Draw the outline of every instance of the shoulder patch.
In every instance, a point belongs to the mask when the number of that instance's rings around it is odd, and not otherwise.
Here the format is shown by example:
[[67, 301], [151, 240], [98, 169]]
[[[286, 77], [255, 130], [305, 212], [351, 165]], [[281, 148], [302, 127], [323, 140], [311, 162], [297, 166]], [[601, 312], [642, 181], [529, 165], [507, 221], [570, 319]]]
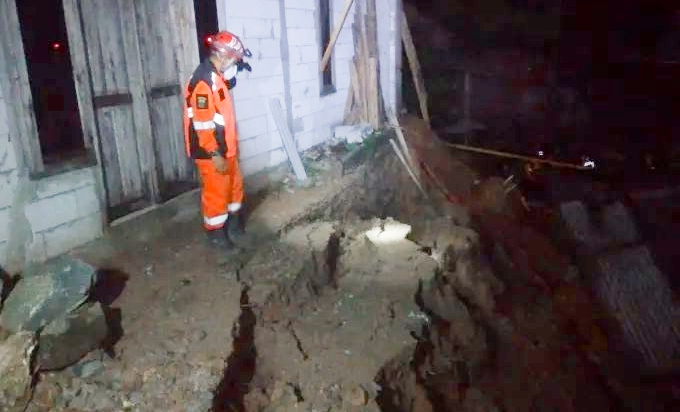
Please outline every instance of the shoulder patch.
[[198, 109], [208, 109], [208, 95], [204, 94], [197, 94], [196, 97], [196, 105]]
[[225, 95], [224, 89], [220, 88], [222, 89], [219, 89], [218, 93], [220, 100], [221, 101], [225, 100], [226, 96]]

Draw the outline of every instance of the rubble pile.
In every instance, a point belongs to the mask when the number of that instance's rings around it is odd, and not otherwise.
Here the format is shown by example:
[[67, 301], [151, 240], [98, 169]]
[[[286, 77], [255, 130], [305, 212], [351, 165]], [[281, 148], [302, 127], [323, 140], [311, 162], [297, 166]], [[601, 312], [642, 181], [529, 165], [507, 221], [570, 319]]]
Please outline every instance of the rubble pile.
[[46, 371], [60, 370], [75, 364], [88, 353], [99, 348], [109, 335], [109, 329], [102, 304], [90, 300], [90, 293], [97, 281], [97, 269], [84, 262], [64, 255], [41, 265], [34, 265], [26, 270], [5, 299], [0, 314], [0, 339], [0, 359], [0, 407], [2, 411], [23, 411], [31, 397], [35, 377]]

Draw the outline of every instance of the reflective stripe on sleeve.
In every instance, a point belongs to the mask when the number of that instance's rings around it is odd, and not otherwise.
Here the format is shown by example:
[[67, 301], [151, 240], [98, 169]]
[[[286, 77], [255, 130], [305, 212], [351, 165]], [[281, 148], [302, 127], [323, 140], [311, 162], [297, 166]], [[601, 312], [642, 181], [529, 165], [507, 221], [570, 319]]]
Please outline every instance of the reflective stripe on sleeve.
[[225, 121], [223, 115], [222, 115], [219, 113], [215, 113], [213, 120], [216, 124], [223, 126], [225, 125]]

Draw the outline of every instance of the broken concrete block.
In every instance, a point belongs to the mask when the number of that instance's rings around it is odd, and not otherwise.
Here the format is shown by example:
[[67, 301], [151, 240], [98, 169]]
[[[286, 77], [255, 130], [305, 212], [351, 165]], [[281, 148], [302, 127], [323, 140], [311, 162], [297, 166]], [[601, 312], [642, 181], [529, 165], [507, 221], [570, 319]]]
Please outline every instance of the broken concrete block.
[[108, 329], [104, 312], [100, 303], [85, 304], [73, 312], [64, 314], [46, 326], [41, 333], [39, 339], [39, 346], [36, 358], [37, 364], [40, 370], [55, 370], [64, 368], [77, 362], [86, 354], [99, 347], [101, 343], [108, 335]]
[[30, 267], [24, 272], [23, 276], [5, 302], [3, 310], [0, 314], [0, 326], [12, 332], [23, 330], [34, 332], [54, 320], [84, 303], [95, 280], [96, 270], [93, 266], [68, 256], [62, 256], [46, 263]]
[[359, 143], [363, 142], [374, 130], [372, 126], [368, 124], [361, 124], [359, 125], [345, 125], [337, 126], [334, 130], [334, 138], [338, 140], [345, 140], [348, 144]]
[[0, 342], [0, 410], [8, 412], [14, 412], [23, 411], [27, 401], [30, 397], [31, 384], [33, 374], [31, 368], [31, 359], [36, 346], [36, 340], [34, 334], [29, 332], [21, 332], [11, 336], [3, 342]]

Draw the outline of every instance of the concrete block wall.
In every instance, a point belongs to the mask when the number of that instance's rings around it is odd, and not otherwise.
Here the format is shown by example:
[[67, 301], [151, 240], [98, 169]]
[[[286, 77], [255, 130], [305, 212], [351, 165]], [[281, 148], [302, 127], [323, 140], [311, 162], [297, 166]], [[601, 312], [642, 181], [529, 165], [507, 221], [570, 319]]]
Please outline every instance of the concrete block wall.
[[[332, 137], [332, 127], [342, 123], [345, 103], [350, 85], [350, 62], [354, 55], [353, 39], [351, 27], [354, 15], [353, 9], [347, 17], [334, 48], [331, 60], [335, 92], [321, 96], [321, 75], [318, 68], [321, 58], [320, 35], [320, 21], [318, 7], [318, 0], [285, 0], [285, 10], [289, 57], [288, 66], [290, 73], [290, 94], [291, 120], [298, 149], [305, 150]], [[331, 34], [339, 22], [347, 0], [331, 0]]]
[[103, 220], [97, 193], [95, 174], [94, 168], [82, 169], [38, 180], [29, 180], [27, 170], [23, 167], [18, 144], [11, 139], [7, 116], [7, 106], [0, 90], [0, 267], [11, 273], [19, 272], [29, 262], [39, 262], [58, 255], [100, 236], [103, 230]]
[[241, 38], [247, 48], [253, 52], [253, 56], [249, 61], [253, 69], [251, 73], [245, 72], [238, 73], [237, 85], [232, 92], [234, 101], [239, 135], [242, 172], [247, 175], [281, 163], [287, 159], [281, 138], [269, 108], [269, 99], [278, 98], [285, 110], [285, 87], [281, 48], [281, 22], [280, 5], [278, 0], [217, 0], [219, 29], [232, 31]]
[[[318, 0], [253, 0], [246, 2], [235, 0], [217, 0], [219, 29], [231, 31], [240, 36], [245, 44], [254, 54], [250, 61], [253, 68], [252, 73], [243, 72], [239, 74], [237, 87], [232, 91], [239, 133], [242, 170], [247, 175], [288, 160], [281, 138], [269, 108], [269, 99], [278, 97], [298, 149], [302, 151], [330, 139], [333, 126], [343, 123], [345, 101], [350, 85], [350, 62], [354, 55], [352, 29], [354, 13], [352, 9], [340, 33], [332, 55], [333, 75], [335, 92], [322, 97], [320, 92], [321, 82], [318, 67], [321, 57]], [[387, 107], [395, 109], [398, 101], [400, 80], [398, 63], [401, 59], [399, 35], [397, 0], [378, 0], [381, 81]], [[331, 0], [332, 31], [340, 19], [347, 0]]]

